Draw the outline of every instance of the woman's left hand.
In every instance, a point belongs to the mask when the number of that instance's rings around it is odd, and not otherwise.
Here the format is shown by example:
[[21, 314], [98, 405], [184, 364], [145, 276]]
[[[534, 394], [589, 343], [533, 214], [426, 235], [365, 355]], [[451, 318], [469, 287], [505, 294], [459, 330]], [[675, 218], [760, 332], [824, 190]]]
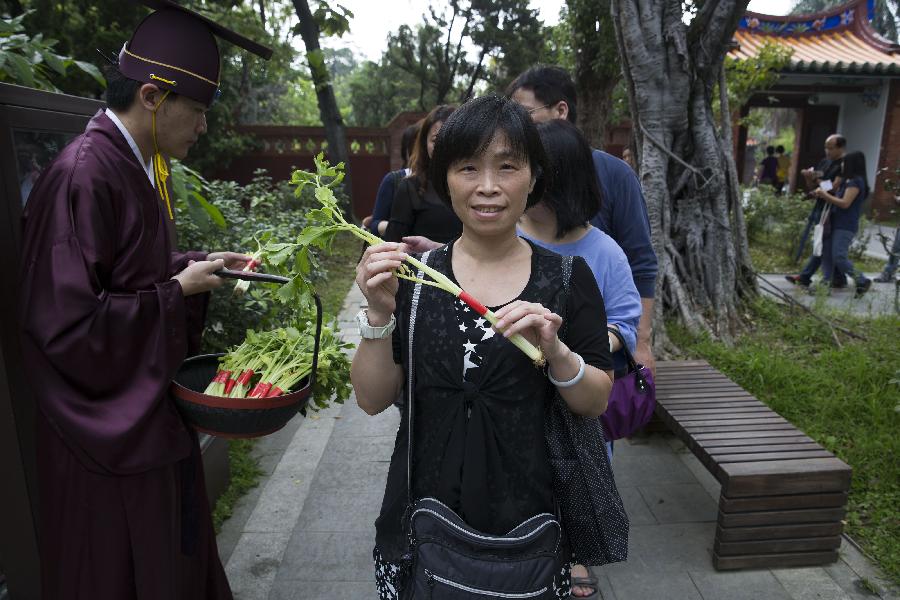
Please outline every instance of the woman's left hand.
[[514, 301], [495, 312], [498, 321], [494, 328], [502, 333], [507, 339], [517, 333], [521, 335], [531, 343], [540, 347], [545, 358], [551, 361], [566, 350], [559, 338], [558, 332], [562, 324], [562, 318], [540, 304], [521, 301]]

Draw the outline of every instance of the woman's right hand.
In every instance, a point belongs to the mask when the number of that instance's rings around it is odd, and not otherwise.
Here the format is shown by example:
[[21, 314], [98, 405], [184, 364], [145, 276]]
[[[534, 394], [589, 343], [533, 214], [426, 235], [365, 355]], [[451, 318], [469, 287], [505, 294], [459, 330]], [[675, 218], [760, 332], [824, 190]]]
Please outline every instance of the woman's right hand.
[[399, 287], [399, 282], [393, 272], [401, 266], [407, 257], [405, 244], [393, 243], [389, 242], [372, 246], [366, 249], [357, 267], [356, 283], [368, 301], [368, 309], [367, 313], [369, 322], [372, 326], [378, 326], [386, 324], [395, 310], [396, 306], [395, 296]]

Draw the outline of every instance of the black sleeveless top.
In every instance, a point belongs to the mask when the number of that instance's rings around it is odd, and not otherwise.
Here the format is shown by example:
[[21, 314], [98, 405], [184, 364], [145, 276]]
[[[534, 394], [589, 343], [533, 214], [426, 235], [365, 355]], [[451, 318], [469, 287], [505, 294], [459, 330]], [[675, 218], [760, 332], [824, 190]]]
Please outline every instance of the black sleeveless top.
[[[543, 369], [536, 368], [528, 357], [500, 335], [493, 335], [476, 313], [459, 305], [463, 303], [443, 290], [422, 285], [415, 332], [415, 422], [413, 460], [413, 498], [436, 497], [458, 513], [471, 526], [485, 533], [502, 535], [539, 512], [554, 512], [552, 474], [544, 437], [544, 418], [554, 391]], [[595, 280], [584, 259], [575, 257], [566, 311], [569, 324], [566, 343], [590, 365], [606, 370], [611, 369], [604, 304]], [[401, 421], [391, 461], [381, 513], [376, 522], [376, 543], [385, 559], [396, 563], [407, 547], [403, 519], [407, 504], [406, 477], [408, 417], [404, 398]], [[532, 244], [531, 276], [519, 299], [552, 307], [562, 287], [562, 257]], [[409, 310], [413, 284], [402, 279], [397, 299], [394, 359], [407, 373]], [[455, 281], [451, 266], [452, 244], [432, 251], [428, 264]]]

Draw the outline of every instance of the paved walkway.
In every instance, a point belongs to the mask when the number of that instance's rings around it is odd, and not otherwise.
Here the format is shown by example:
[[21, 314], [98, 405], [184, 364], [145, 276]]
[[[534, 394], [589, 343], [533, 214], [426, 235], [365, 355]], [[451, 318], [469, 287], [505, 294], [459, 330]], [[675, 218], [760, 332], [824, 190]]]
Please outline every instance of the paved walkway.
[[[257, 448], [268, 476], [259, 488], [242, 500], [220, 536], [220, 549], [237, 600], [376, 599], [371, 554], [374, 538], [374, 521], [378, 513], [399, 416], [393, 407], [375, 418], [365, 415], [351, 399], [345, 406], [330, 409], [307, 419], [297, 418], [283, 431], [262, 440]], [[613, 462], [618, 487], [632, 522], [628, 562], [596, 569], [604, 600], [870, 600], [875, 597], [898, 599], [891, 591], [878, 596], [867, 592], [864, 581], [885, 588], [871, 564], [845, 539], [839, 563], [823, 568], [715, 572], [711, 564], [711, 550], [717, 513], [718, 484], [686, 448], [671, 436], [655, 434], [648, 437], [617, 443]], [[357, 337], [352, 319], [362, 299], [355, 287], [348, 297], [340, 320], [349, 340]]]
[[879, 260], [886, 261], [888, 257], [887, 252], [881, 239], [879, 233], [887, 238], [887, 249], [890, 249], [896, 230], [895, 226], [877, 224], [873, 223], [866, 226], [866, 232], [868, 239], [866, 250], [864, 252], [866, 255]]
[[[855, 298], [855, 289], [852, 284], [845, 288], [832, 290], [830, 295], [821, 297], [810, 294], [807, 288], [800, 287], [787, 281], [784, 274], [772, 273], [759, 275], [765, 282], [758, 282], [761, 293], [780, 299], [777, 294], [773, 293], [773, 287], [779, 291], [785, 293], [798, 302], [815, 310], [825, 307], [834, 311], [848, 313], [859, 316], [874, 316], [888, 314], [897, 314], [896, 303], [900, 302], [900, 290], [895, 283], [878, 283], [873, 281], [871, 288], [862, 298]], [[868, 277], [873, 278], [879, 273], [866, 273]]]

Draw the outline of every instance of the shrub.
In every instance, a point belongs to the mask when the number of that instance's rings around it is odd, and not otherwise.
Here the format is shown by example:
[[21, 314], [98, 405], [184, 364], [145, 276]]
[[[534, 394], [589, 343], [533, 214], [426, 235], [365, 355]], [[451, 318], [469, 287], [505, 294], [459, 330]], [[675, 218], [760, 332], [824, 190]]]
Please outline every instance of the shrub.
[[743, 203], [749, 244], [762, 243], [773, 246], [787, 258], [793, 259], [797, 244], [813, 205], [803, 194], [784, 195], [778, 196], [770, 186], [761, 186], [757, 188], [744, 188], [743, 193]]

